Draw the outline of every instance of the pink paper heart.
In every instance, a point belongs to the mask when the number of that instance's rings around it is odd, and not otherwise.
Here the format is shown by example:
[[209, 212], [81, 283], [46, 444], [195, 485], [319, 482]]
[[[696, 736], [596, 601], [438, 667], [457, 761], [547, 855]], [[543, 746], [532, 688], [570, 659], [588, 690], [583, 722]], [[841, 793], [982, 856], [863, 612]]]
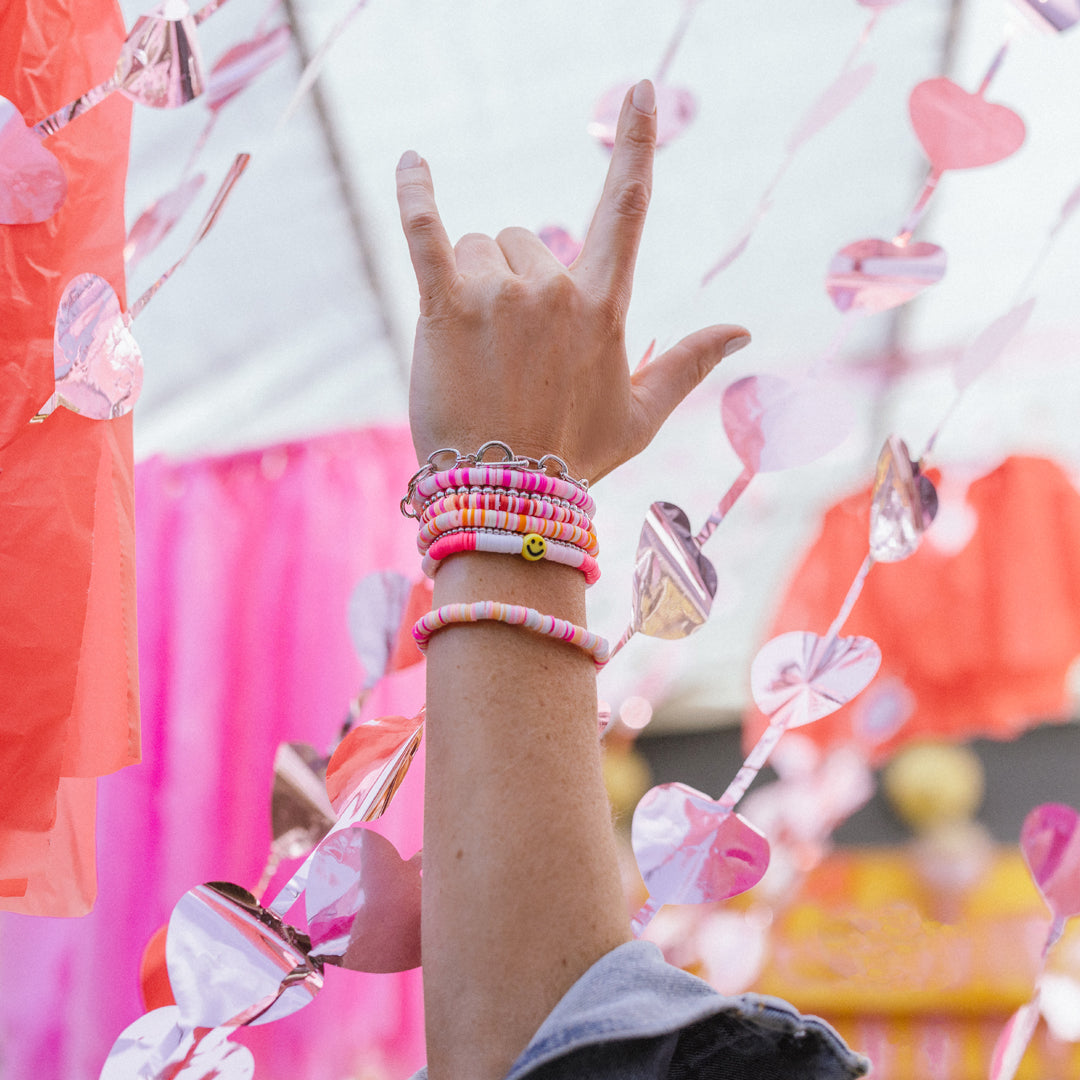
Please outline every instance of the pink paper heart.
[[34, 224], [49, 219], [65, 201], [67, 192], [67, 179], [59, 160], [46, 148], [27, 125], [14, 105], [5, 98], [0, 97], [0, 225]]
[[834, 255], [827, 270], [826, 289], [836, 308], [843, 312], [854, 309], [875, 313], [891, 309], [905, 303], [942, 278], [946, 268], [946, 253], [935, 244], [922, 242], [902, 244], [877, 238], [869, 238], [847, 245]]
[[202, 94], [205, 86], [205, 77], [194, 17], [188, 12], [186, 4], [169, 3], [163, 6], [168, 16], [154, 14], [139, 16], [123, 45], [117, 63], [115, 74], [121, 92], [134, 101], [153, 108], [174, 108], [182, 106]]
[[540, 230], [538, 234], [539, 238], [563, 266], [569, 267], [577, 257], [582, 248], [582, 243], [574, 238], [568, 231], [558, 226], [546, 226]]
[[225, 52], [211, 69], [206, 96], [206, 106], [215, 113], [240, 93], [260, 74], [268, 68], [288, 50], [291, 40], [291, 33], [288, 25], [281, 25], [238, 44]]
[[917, 465], [911, 461], [906, 444], [895, 436], [889, 436], [877, 461], [870, 517], [870, 551], [876, 561], [885, 562], [901, 561], [916, 552], [923, 534], [936, 516], [938, 503], [936, 490], [929, 478], [919, 473]]
[[850, 395], [834, 381], [813, 379], [789, 380], [767, 374], [740, 379], [726, 388], [722, 401], [722, 422], [729, 441], [742, 462], [754, 473], [781, 470], [809, 463], [835, 448], [847, 437], [854, 423], [854, 411]]
[[356, 825], [330, 836], [318, 849], [308, 877], [305, 900], [313, 956], [355, 971], [386, 973], [413, 969], [421, 964], [420, 941], [421, 878], [419, 853], [410, 860], [403, 860], [391, 842], [369, 829]]
[[423, 709], [415, 718], [396, 716], [380, 717], [356, 726], [345, 736], [332, 755], [326, 771], [326, 788], [332, 806], [342, 819], [348, 815], [356, 821], [372, 821], [383, 813], [406, 774], [422, 738], [424, 715]]
[[795, 631], [779, 635], [765, 644], [755, 657], [751, 669], [751, 690], [758, 708], [771, 719], [785, 709], [787, 729], [802, 726], [832, 713], [854, 698], [872, 681], [880, 666], [881, 654], [876, 642], [864, 637], [837, 638], [827, 639], [811, 632]]
[[141, 352], [128, 327], [128, 320], [111, 285], [96, 274], [80, 274], [69, 282], [59, 304], [54, 335], [54, 368], [57, 403], [94, 420], [120, 417], [131, 411], [142, 389], [143, 369]]
[[205, 180], [204, 174], [200, 173], [184, 181], [176, 188], [160, 197], [139, 215], [128, 234], [124, 248], [124, 258], [129, 270], [156, 248], [177, 223], [194, 200]]
[[177, 904], [170, 917], [166, 946], [166, 959], [170, 985], [184, 1021], [188, 1027], [210, 1027], [260, 1024], [289, 1015], [310, 1002], [323, 985], [321, 968], [310, 960], [305, 942], [295, 931], [262, 907], [248, 891], [227, 883], [209, 883], [188, 891]]
[[[692, 92], [684, 88], [660, 83], [655, 86], [657, 122], [657, 148], [664, 146], [680, 135], [696, 116], [697, 102]], [[594, 107], [592, 119], [588, 126], [588, 132], [609, 150], [614, 146], [617, 124], [623, 101], [632, 84], [624, 83], [612, 87], [602, 95]]]
[[1026, 817], [1020, 834], [1020, 847], [1035, 883], [1051, 911], [1055, 922], [1060, 923], [1080, 913], [1080, 817], [1072, 806], [1051, 803], [1035, 807]]
[[1021, 147], [1025, 138], [1025, 124], [1017, 114], [1003, 105], [991, 104], [979, 95], [968, 92], [947, 78], [941, 77], [920, 82], [909, 97], [909, 115], [916, 134], [935, 172], [985, 166], [1009, 157]]
[[697, 545], [685, 512], [670, 502], [655, 502], [650, 507], [641, 534], [634, 567], [632, 624], [634, 629], [650, 636], [671, 640], [686, 637], [701, 627], [708, 617], [717, 586], [716, 570]]
[[761, 879], [769, 863], [769, 845], [765, 836], [746, 820], [699, 791], [679, 782], [654, 786], [639, 802], [632, 821], [632, 844], [641, 874], [652, 898], [662, 903], [690, 903], [717, 902], [746, 891]]

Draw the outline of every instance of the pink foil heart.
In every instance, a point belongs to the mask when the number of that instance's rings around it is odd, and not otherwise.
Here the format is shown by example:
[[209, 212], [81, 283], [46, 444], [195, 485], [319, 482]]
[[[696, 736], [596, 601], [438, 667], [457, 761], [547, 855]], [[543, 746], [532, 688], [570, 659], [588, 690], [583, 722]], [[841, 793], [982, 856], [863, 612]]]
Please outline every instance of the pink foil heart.
[[872, 496], [869, 543], [871, 553], [877, 562], [899, 562], [916, 552], [923, 534], [936, 516], [938, 503], [936, 491], [931, 481], [919, 472], [916, 464], [911, 461], [906, 444], [895, 436], [889, 436], [878, 458]]
[[755, 656], [751, 669], [751, 690], [757, 706], [767, 717], [774, 718], [783, 710], [787, 729], [802, 726], [832, 713], [854, 698], [872, 681], [880, 666], [881, 654], [876, 643], [866, 637], [824, 638], [811, 632], [793, 631], [771, 639]]
[[854, 423], [854, 411], [850, 396], [836, 382], [814, 379], [791, 380], [769, 375], [757, 375], [741, 379], [727, 387], [723, 395], [721, 413], [725, 432], [736, 454], [752, 473], [776, 471], [810, 463], [835, 448], [847, 437]]
[[139, 261], [156, 248], [161, 241], [173, 228], [194, 200], [203, 185], [205, 178], [201, 173], [184, 180], [179, 186], [155, 200], [137, 219], [128, 234], [124, 248], [124, 256], [128, 269], [133, 268]]
[[640, 801], [633, 816], [632, 843], [638, 866], [652, 900], [662, 903], [697, 903], [722, 901], [752, 888], [762, 877], [769, 863], [769, 845], [765, 836], [746, 820], [699, 791], [679, 782], [654, 786]]
[[111, 286], [97, 275], [87, 273], [76, 276], [65, 288], [58, 308], [54, 337], [54, 368], [57, 403], [90, 418], [107, 419], [118, 417], [131, 411], [142, 389], [143, 369], [141, 352], [128, 327], [128, 321]]
[[48, 220], [66, 200], [67, 179], [59, 160], [41, 144], [39, 137], [27, 126], [18, 110], [7, 98], [0, 97], [0, 225], [32, 224]]
[[310, 870], [305, 897], [313, 957], [353, 970], [378, 973], [404, 971], [420, 966], [420, 940], [421, 878], [419, 853], [410, 860], [402, 860], [392, 843], [370, 829], [355, 826], [335, 833], [320, 845]]
[[325, 787], [326, 760], [308, 744], [300, 742], [280, 744], [275, 755], [273, 772], [274, 776], [271, 800], [271, 820], [273, 849], [279, 858], [296, 858], [304, 856], [314, 848], [336, 822], [336, 815], [328, 800]]
[[165, 14], [144, 15], [137, 20], [122, 47], [115, 74], [121, 92], [136, 102], [155, 108], [174, 108], [182, 106], [200, 95], [204, 91], [205, 78], [194, 17], [188, 13], [186, 4], [167, 0], [159, 10]]
[[1059, 936], [1066, 920], [1080, 913], [1080, 816], [1072, 806], [1051, 803], [1035, 807], [1026, 817], [1020, 834], [1020, 847], [1033, 879], [1051, 912], [1056, 932], [1053, 937]]
[[166, 944], [166, 960], [170, 985], [185, 1024], [190, 1027], [212, 1027], [260, 1024], [287, 1016], [309, 1003], [324, 984], [320, 966], [309, 959], [307, 941], [260, 905], [248, 891], [227, 883], [209, 883], [188, 891], [176, 905], [170, 918]]
[[[698, 102], [690, 90], [662, 83], [655, 85], [657, 124], [657, 148], [664, 146], [680, 135], [696, 116]], [[603, 94], [594, 107], [592, 119], [588, 126], [588, 132], [609, 150], [613, 147], [618, 120], [625, 97], [632, 84], [625, 83], [614, 86]]]
[[634, 569], [632, 626], [636, 630], [650, 636], [671, 640], [686, 637], [706, 623], [717, 588], [716, 571], [710, 561], [701, 554], [684, 511], [670, 502], [655, 502], [650, 507], [641, 533]]
[[921, 242], [904, 244], [881, 239], [871, 238], [854, 242], [838, 251], [829, 264], [826, 277], [826, 289], [835, 307], [843, 313], [853, 309], [874, 313], [891, 309], [909, 301], [925, 289], [941, 280], [946, 270], [946, 253], [935, 244]]
[[539, 238], [563, 266], [570, 267], [582, 249], [582, 243], [574, 238], [568, 231], [558, 226], [546, 226], [537, 233]]
[[326, 770], [326, 788], [332, 806], [341, 819], [348, 817], [357, 822], [374, 820], [383, 813], [406, 774], [422, 738], [424, 715], [422, 710], [416, 717], [391, 716], [378, 718], [358, 725], [349, 732], [334, 751]]
[[919, 83], [909, 97], [909, 115], [916, 134], [935, 172], [979, 167], [995, 163], [1010, 156], [1020, 148], [1025, 138], [1025, 128], [1022, 118], [1003, 105], [989, 103], [978, 94], [970, 93], [947, 78], [939, 77]]

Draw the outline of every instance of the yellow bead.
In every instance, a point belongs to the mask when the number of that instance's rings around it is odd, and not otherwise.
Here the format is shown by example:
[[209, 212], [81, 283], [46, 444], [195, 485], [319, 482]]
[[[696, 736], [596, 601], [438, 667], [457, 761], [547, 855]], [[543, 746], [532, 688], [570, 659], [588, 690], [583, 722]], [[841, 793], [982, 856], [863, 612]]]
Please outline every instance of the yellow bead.
[[544, 558], [547, 546], [545, 538], [537, 533], [529, 533], [524, 536], [523, 541], [522, 556], [529, 561], [538, 561]]

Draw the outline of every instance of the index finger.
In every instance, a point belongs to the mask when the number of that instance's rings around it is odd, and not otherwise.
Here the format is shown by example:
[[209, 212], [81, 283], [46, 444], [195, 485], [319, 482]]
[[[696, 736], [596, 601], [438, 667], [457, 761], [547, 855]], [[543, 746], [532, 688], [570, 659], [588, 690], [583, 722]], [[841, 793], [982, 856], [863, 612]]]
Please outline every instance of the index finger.
[[609, 295], [629, 301], [636, 258], [651, 194], [653, 161], [656, 139], [655, 92], [651, 82], [643, 79], [629, 91], [623, 103], [604, 189], [576, 264], [584, 276], [592, 280]]
[[447, 290], [457, 277], [457, 268], [453, 248], [442, 222], [435, 200], [433, 184], [427, 163], [413, 151], [407, 151], [399, 162], [396, 173], [398, 201], [401, 219], [420, 293], [421, 312], [426, 313], [432, 301]]

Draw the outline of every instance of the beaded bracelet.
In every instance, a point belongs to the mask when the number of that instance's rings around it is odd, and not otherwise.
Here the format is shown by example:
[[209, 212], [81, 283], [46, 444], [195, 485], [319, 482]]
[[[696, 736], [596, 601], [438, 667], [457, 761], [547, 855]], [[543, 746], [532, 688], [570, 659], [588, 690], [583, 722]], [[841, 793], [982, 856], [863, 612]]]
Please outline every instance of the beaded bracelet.
[[568, 523], [504, 512], [466, 509], [442, 514], [424, 523], [420, 529], [417, 542], [422, 553], [442, 534], [464, 528], [484, 528], [522, 534], [536, 533], [546, 538], [574, 545], [594, 556], [598, 553], [598, 543], [594, 532]]
[[457, 553], [472, 551], [503, 554], [520, 555], [529, 561], [547, 560], [581, 570], [584, 574], [587, 587], [593, 585], [600, 578], [600, 569], [597, 560], [577, 546], [547, 540], [536, 533], [522, 535], [518, 534], [472, 530], [458, 530], [440, 535], [430, 546], [424, 555], [422, 569], [426, 576], [433, 578], [439, 562]]
[[587, 530], [591, 525], [591, 519], [579, 509], [566, 505], [562, 502], [540, 497], [519, 497], [501, 489], [466, 489], [430, 499], [424, 506], [419, 515], [420, 524], [443, 513], [467, 509], [502, 511], [569, 522]]
[[424, 500], [438, 493], [461, 487], [473, 488], [496, 487], [563, 499], [592, 517], [595, 512], [595, 503], [586, 489], [572, 481], [541, 472], [525, 471], [496, 464], [478, 464], [474, 466], [458, 467], [424, 476], [416, 483], [411, 501], [414, 509], [419, 510]]
[[445, 605], [421, 617], [413, 626], [412, 634], [421, 652], [426, 651], [428, 641], [435, 632], [451, 624], [491, 620], [524, 627], [535, 632], [578, 647], [590, 655], [598, 669], [603, 668], [610, 656], [611, 650], [609, 642], [585, 628], [527, 607], [491, 601]]

